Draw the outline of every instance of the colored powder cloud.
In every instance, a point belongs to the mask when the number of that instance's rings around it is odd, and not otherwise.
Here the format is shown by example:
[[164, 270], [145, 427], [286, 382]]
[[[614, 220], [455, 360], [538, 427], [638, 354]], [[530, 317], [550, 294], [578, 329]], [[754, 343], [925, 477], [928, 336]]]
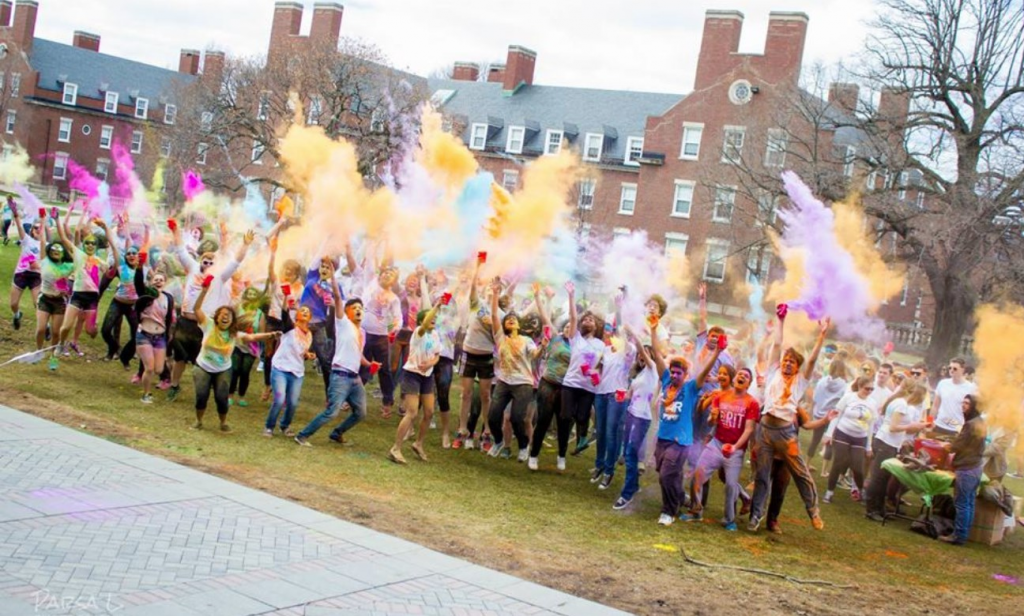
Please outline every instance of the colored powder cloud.
[[30, 181], [35, 173], [34, 169], [30, 163], [30, 158], [26, 151], [20, 144], [16, 144], [13, 150], [9, 151], [6, 157], [0, 160], [0, 183], [7, 185], [12, 185], [16, 183], [23, 184]]
[[978, 386], [987, 423], [991, 426], [1001, 427], [1008, 430], [1024, 428], [1024, 394], [1021, 389], [1024, 382], [1024, 308], [1018, 305], [1007, 305], [999, 306], [988, 304], [979, 307], [975, 314], [977, 324], [974, 335], [973, 348], [977, 361], [975, 382]]

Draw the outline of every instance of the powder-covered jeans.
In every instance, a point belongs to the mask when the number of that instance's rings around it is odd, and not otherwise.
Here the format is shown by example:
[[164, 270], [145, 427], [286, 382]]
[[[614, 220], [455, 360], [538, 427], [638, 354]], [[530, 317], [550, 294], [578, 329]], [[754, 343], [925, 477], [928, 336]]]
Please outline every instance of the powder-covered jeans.
[[640, 455], [651, 423], [651, 419], [643, 419], [627, 413], [623, 431], [625, 467], [625, 476], [624, 485], [620, 497], [628, 501], [633, 498], [639, 488], [639, 469]]
[[627, 406], [627, 401], [617, 402], [614, 393], [596, 395], [594, 404], [596, 436], [597, 437], [595, 467], [605, 475], [613, 476], [622, 446], [622, 435]]
[[722, 452], [722, 443], [714, 438], [703, 450], [696, 466], [693, 485], [694, 497], [692, 501], [692, 511], [697, 512], [702, 511], [702, 488], [704, 483], [720, 469], [724, 469], [726, 482], [725, 495], [725, 522], [735, 522], [735, 502], [741, 491], [739, 479], [743, 466], [745, 451], [741, 450], [734, 451], [728, 458]]
[[790, 425], [779, 428], [766, 425], [762, 423], [760, 427], [760, 435], [756, 444], [758, 460], [751, 514], [752, 518], [763, 519], [765, 514], [765, 507], [771, 491], [773, 458], [777, 457], [789, 471], [792, 479], [796, 484], [809, 515], [816, 515], [818, 511], [818, 499], [816, 486], [805, 461], [801, 455], [796, 426]]
[[295, 411], [299, 402], [304, 378], [291, 373], [273, 368], [271, 372], [271, 383], [273, 391], [273, 400], [265, 424], [266, 430], [274, 430], [280, 413], [283, 407], [285, 413], [280, 424], [281, 431], [286, 432], [293, 420]]

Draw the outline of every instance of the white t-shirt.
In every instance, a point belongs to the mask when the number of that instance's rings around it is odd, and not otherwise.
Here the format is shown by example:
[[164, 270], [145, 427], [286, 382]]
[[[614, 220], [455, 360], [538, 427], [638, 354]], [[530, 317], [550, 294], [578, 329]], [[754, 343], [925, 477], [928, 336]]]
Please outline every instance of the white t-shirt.
[[647, 366], [633, 378], [629, 391], [630, 395], [628, 409], [629, 414], [638, 418], [652, 420], [652, 403], [659, 395], [660, 382], [655, 367]]
[[592, 372], [597, 370], [605, 351], [605, 345], [601, 339], [594, 337], [584, 338], [578, 330], [571, 341], [571, 350], [570, 363], [563, 383], [563, 387], [572, 387], [591, 392], [596, 392], [596, 388], [593, 383], [590, 376], [583, 374], [582, 366], [587, 365]]
[[[477, 303], [470, 305], [468, 321], [463, 347], [466, 352], [478, 354], [494, 353], [495, 343], [491, 317], [490, 304], [477, 297]], [[499, 325], [506, 313], [499, 308]]]
[[452, 299], [447, 306], [443, 305], [439, 305], [435, 321], [435, 327], [441, 342], [441, 356], [454, 361], [455, 344], [459, 327], [459, 319], [458, 308], [454, 299]]
[[363, 327], [367, 333], [380, 336], [388, 335], [392, 331], [397, 331], [401, 324], [402, 316], [400, 299], [393, 292], [381, 289], [376, 280], [371, 280], [364, 289], [362, 298], [364, 306]]
[[635, 346], [621, 339], [615, 339], [612, 347], [606, 347], [606, 352], [603, 357], [601, 379], [596, 392], [598, 394], [609, 394], [620, 390], [625, 391], [629, 386], [629, 373], [634, 363], [636, 354]]
[[335, 351], [332, 361], [332, 368], [344, 370], [355, 373], [359, 373], [365, 338], [363, 330], [350, 321], [343, 310], [337, 312], [335, 323]]
[[280, 371], [289, 373], [297, 377], [304, 377], [305, 355], [309, 350], [312, 340], [312, 333], [308, 331], [303, 332], [297, 326], [282, 336], [272, 359], [272, 367]]
[[764, 399], [762, 410], [762, 415], [767, 414], [788, 422], [796, 422], [798, 405], [804, 396], [809, 384], [801, 370], [796, 374], [788, 397], [782, 398], [785, 391], [785, 382], [780, 369], [776, 368], [768, 375], [763, 393]]
[[[231, 286], [231, 278], [240, 265], [238, 261], [231, 257], [225, 264], [219, 255], [211, 269], [207, 273], [215, 277], [204, 301], [204, 311], [209, 314], [221, 306], [232, 305]], [[201, 272], [200, 264], [190, 256], [184, 246], [179, 246], [176, 251], [181, 265], [188, 271], [184, 277], [185, 283], [181, 307], [182, 313], [195, 313], [195, 303], [202, 290], [202, 283], [206, 274]]]
[[832, 436], [835, 430], [839, 430], [848, 435], [855, 438], [864, 438], [869, 435], [875, 413], [873, 403], [869, 397], [862, 399], [857, 392], [847, 392], [836, 406], [839, 415], [828, 428], [827, 435]]
[[404, 370], [418, 374], [425, 377], [431, 376], [434, 367], [440, 358], [441, 348], [441, 342], [437, 330], [432, 330], [421, 335], [418, 327], [413, 333], [409, 341], [407, 362], [403, 366]]
[[952, 431], [959, 432], [964, 424], [962, 405], [964, 398], [970, 394], [977, 394], [977, 385], [966, 380], [956, 385], [952, 379], [948, 378], [940, 381], [935, 390], [935, 395], [939, 397], [940, 403], [934, 425], [937, 427]]
[[537, 347], [532, 339], [523, 335], [519, 335], [513, 338], [501, 335], [498, 344], [495, 366], [496, 377], [502, 382], [508, 385], [534, 385], [534, 365], [533, 360]]
[[874, 423], [871, 432], [876, 433], [880, 428], [883, 417], [883, 411], [882, 406], [889, 398], [893, 394], [893, 390], [886, 387], [879, 387], [876, 379], [875, 388], [869, 397], [874, 411]]
[[905, 432], [890, 432], [892, 417], [898, 413], [902, 415], [900, 425], [919, 422], [923, 415], [923, 409], [919, 406], [908, 405], [906, 398], [897, 398], [891, 402], [885, 410], [882, 424], [875, 436], [876, 439], [889, 445], [899, 450], [905, 441], [912, 437]]
[[40, 240], [33, 238], [30, 234], [26, 233], [21, 241], [21, 248], [18, 262], [16, 264], [14, 273], [20, 273], [24, 271], [39, 271], [40, 263], [40, 253], [41, 247]]

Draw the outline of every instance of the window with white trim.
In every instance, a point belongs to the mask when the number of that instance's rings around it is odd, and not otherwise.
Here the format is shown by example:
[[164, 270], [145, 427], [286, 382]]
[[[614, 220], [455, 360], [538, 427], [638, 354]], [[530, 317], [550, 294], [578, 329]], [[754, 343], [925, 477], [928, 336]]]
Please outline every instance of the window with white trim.
[[197, 154], [196, 163], [199, 165], [206, 165], [207, 161], [207, 157], [209, 146], [207, 143], [199, 143], [197, 147]]
[[522, 153], [525, 136], [525, 127], [519, 126], [509, 126], [506, 147], [506, 152], [514, 154], [518, 154]]
[[15, 129], [16, 121], [16, 117], [17, 113], [16, 110], [8, 110], [6, 119], [5, 130], [6, 134], [13, 134]]
[[10, 144], [2, 144], [2, 150], [0, 150], [0, 160], [5, 161], [9, 160], [13, 154], [14, 150], [14, 146]]
[[21, 73], [11, 73], [11, 97], [18, 97], [20, 94]]
[[867, 176], [865, 182], [865, 191], [870, 192], [876, 190], [878, 177], [878, 170], [872, 170]]
[[545, 142], [545, 154], [552, 155], [560, 153], [564, 137], [564, 132], [562, 131], [549, 129], [546, 133]]
[[312, 96], [309, 103], [309, 108], [306, 121], [308, 125], [319, 125], [321, 120], [323, 103], [321, 98], [318, 96]]
[[136, 98], [135, 117], [139, 119], [147, 119], [148, 115], [149, 100], [144, 98]]
[[906, 199], [907, 187], [909, 177], [909, 173], [905, 171], [899, 173], [898, 180], [898, 197], [901, 201]]
[[604, 134], [587, 133], [585, 138], [585, 142], [582, 160], [593, 162], [600, 162], [603, 148]]
[[256, 116], [256, 119], [261, 121], [266, 120], [269, 114], [270, 100], [270, 92], [262, 92], [259, 98]]
[[695, 186], [695, 182], [676, 179], [674, 183], [674, 194], [671, 215], [673, 217], [689, 218], [690, 216]]
[[478, 123], [472, 125], [471, 130], [469, 148], [475, 150], [485, 150], [486, 146], [488, 128], [487, 124]]
[[130, 152], [136, 154], [141, 153], [143, 144], [143, 133], [140, 131], [133, 131], [132, 135], [131, 146]]
[[723, 150], [721, 162], [727, 163], [738, 164], [742, 159], [742, 151], [745, 140], [745, 136], [746, 128], [739, 126], [724, 126]]
[[109, 160], [100, 158], [97, 161], [95, 169], [95, 174], [97, 178], [103, 181], [106, 181], [108, 177], [109, 167]]
[[715, 190], [715, 194], [712, 221], [722, 223], [731, 223], [735, 205], [736, 191], [736, 187], [726, 186], [718, 186]]
[[596, 180], [587, 178], [580, 181], [578, 185], [579, 194], [578, 203], [578, 207], [582, 209], [592, 209], [594, 201], [594, 197], [596, 188]]
[[686, 160], [698, 160], [704, 124], [700, 123], [683, 123], [683, 133], [681, 149], [679, 158]]
[[6, 72], [1, 70], [0, 71], [0, 92], [3, 92], [6, 88]]
[[725, 278], [729, 248], [729, 241], [715, 238], [709, 238], [706, 243], [706, 251], [703, 272], [703, 279], [707, 281], [719, 283], [723, 282]]
[[673, 254], [680, 255], [685, 255], [688, 245], [689, 238], [687, 234], [672, 232], [665, 233], [665, 245], [664, 250], [666, 257]]
[[102, 126], [99, 141], [99, 148], [108, 150], [111, 148], [113, 136], [114, 128], [113, 126]]
[[925, 202], [925, 193], [919, 189], [916, 196], [916, 208], [923, 210], [925, 207], [924, 200]]
[[164, 121], [165, 124], [171, 125], [175, 124], [177, 112], [177, 108], [176, 105], [170, 104], [165, 104]]
[[633, 215], [635, 210], [637, 191], [637, 184], [633, 183], [621, 183], [620, 204], [618, 213], [624, 215]]
[[171, 139], [164, 136], [161, 140], [160, 151], [160, 155], [165, 158], [170, 157], [172, 145]]
[[854, 146], [846, 146], [844, 154], [844, 162], [843, 173], [845, 177], [853, 177], [856, 150]]
[[77, 84], [71, 83], [64, 83], [63, 94], [62, 100], [63, 104], [72, 106], [76, 104], [78, 88]]
[[768, 281], [768, 277], [771, 261], [771, 253], [767, 245], [751, 246], [748, 252], [747, 269], [746, 278], [749, 283], [756, 283], [762, 285]]
[[212, 124], [214, 116], [213, 112], [206, 111], [202, 111], [200, 118], [200, 127], [201, 131], [205, 132], [209, 132], [212, 128]]
[[644, 139], [641, 137], [628, 137], [627, 140], [624, 161], [625, 165], [639, 166], [639, 161], [643, 154], [643, 149]]
[[266, 150], [265, 144], [258, 140], [254, 140], [251, 152], [251, 162], [254, 164], [261, 165], [263, 164], [262, 157]]
[[788, 134], [785, 129], [777, 128], [770, 128], [767, 132], [767, 148], [765, 156], [765, 167], [780, 167], [784, 166], [786, 153], [788, 146]]
[[62, 180], [66, 179], [69, 156], [69, 154], [61, 152], [57, 152], [54, 157], [53, 179], [58, 180]]
[[59, 129], [57, 138], [58, 142], [69, 143], [73, 128], [73, 120], [68, 118], [61, 118], [59, 122]]
[[116, 114], [118, 110], [119, 94], [118, 92], [111, 92], [107, 91], [105, 95], [104, 106], [104, 111], [107, 113]]
[[909, 278], [906, 278], [903, 285], [901, 293], [900, 302], [900, 306], [906, 306], [908, 297], [909, 289]]
[[773, 225], [776, 221], [777, 217], [778, 203], [779, 197], [767, 191], [763, 191], [759, 194], [758, 201], [758, 214], [756, 224], [760, 227], [766, 223]]
[[503, 170], [502, 181], [502, 185], [504, 189], [510, 192], [515, 191], [518, 186], [519, 176], [518, 170]]
[[631, 235], [630, 229], [622, 227], [615, 227], [613, 230], [613, 238], [620, 237], [627, 237]]

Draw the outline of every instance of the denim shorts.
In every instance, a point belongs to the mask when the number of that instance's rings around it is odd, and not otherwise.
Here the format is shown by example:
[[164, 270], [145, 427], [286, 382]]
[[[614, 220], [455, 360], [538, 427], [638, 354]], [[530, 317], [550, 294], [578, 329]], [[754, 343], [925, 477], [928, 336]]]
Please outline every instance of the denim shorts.
[[82, 311], [94, 311], [98, 309], [100, 298], [99, 292], [91, 292], [77, 291], [72, 293], [70, 304]]
[[410, 395], [429, 395], [434, 393], [435, 389], [435, 385], [433, 376], [424, 376], [404, 369], [401, 379], [401, 392], [403, 396]]
[[140, 329], [137, 331], [136, 338], [136, 347], [146, 346], [150, 346], [155, 350], [162, 350], [167, 348], [167, 340], [165, 334], [154, 334], [148, 333]]

